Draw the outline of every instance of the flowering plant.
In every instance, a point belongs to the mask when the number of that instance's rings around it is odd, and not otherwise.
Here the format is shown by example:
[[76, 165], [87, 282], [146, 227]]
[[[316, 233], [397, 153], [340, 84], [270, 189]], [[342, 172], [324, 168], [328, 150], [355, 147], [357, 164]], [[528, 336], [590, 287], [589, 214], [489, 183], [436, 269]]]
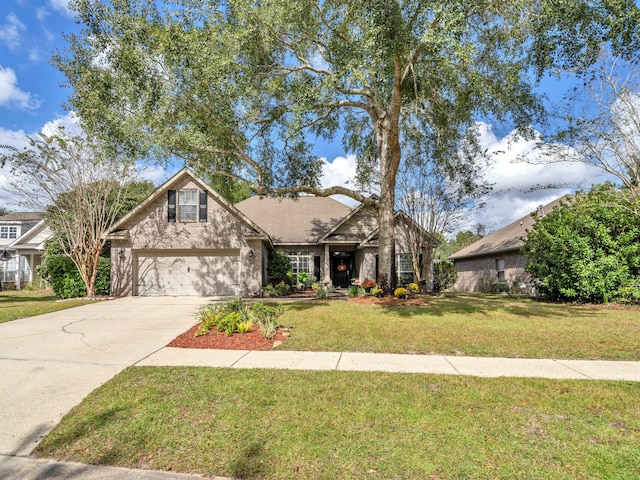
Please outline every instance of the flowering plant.
[[419, 287], [418, 284], [414, 283], [410, 283], [408, 287], [409, 292], [413, 294], [418, 292], [419, 291]]
[[398, 298], [406, 298], [408, 294], [408, 290], [402, 287], [398, 287], [400, 288], [396, 288], [394, 292], [394, 296]]

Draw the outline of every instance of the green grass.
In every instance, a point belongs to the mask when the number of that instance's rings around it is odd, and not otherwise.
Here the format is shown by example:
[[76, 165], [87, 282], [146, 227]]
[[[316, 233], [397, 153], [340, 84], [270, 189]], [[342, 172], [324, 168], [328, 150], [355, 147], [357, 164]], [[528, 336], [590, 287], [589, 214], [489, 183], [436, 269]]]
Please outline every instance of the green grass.
[[0, 292], [0, 323], [66, 309], [87, 304], [93, 302], [90, 300], [60, 300], [50, 292], [44, 291], [34, 291], [30, 290], [10, 291], [4, 291]]
[[451, 297], [428, 299], [430, 305], [426, 307], [386, 307], [356, 304], [348, 301], [311, 302], [288, 305], [279, 322], [290, 329], [292, 337], [279, 348], [287, 350], [407, 353], [537, 358], [640, 360], [640, 310], [604, 308], [544, 303], [529, 299], [514, 299], [498, 296], [493, 297], [459, 295]]
[[640, 479], [640, 384], [629, 382], [569, 381], [534, 379], [482, 379], [473, 377], [375, 373], [242, 370], [203, 368], [131, 367], [87, 397], [83, 403], [73, 409], [35, 451], [37, 455], [81, 462], [248, 478], [291, 479], [597, 479]]

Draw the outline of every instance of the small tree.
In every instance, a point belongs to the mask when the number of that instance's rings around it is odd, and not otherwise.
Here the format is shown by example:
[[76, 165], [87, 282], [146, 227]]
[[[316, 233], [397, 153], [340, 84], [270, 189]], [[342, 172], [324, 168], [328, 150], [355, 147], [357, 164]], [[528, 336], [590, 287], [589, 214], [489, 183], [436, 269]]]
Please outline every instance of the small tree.
[[537, 221], [525, 240], [523, 251], [527, 258], [526, 269], [532, 276], [534, 285], [543, 296], [551, 300], [587, 302], [637, 301], [640, 297], [640, 217], [634, 214], [626, 198], [611, 183], [594, 186], [588, 194], [578, 194], [574, 201], [563, 204]]
[[414, 222], [404, 222], [400, 224], [409, 243], [413, 257], [414, 272], [419, 281], [428, 280], [431, 276], [436, 250], [444, 237], [458, 229], [467, 218], [471, 210], [482, 208], [484, 204], [479, 200], [491, 190], [491, 185], [486, 182], [482, 175], [482, 169], [487, 160], [479, 150], [473, 148], [478, 142], [469, 141], [466, 147], [453, 152], [445, 161], [432, 156], [422, 143], [415, 145], [414, 157], [406, 160], [404, 168], [398, 173], [397, 195], [399, 208], [412, 218]]
[[[553, 139], [560, 143], [546, 143], [540, 148], [548, 157], [564, 161], [577, 161], [599, 168], [622, 185], [621, 197], [629, 196], [633, 201], [627, 205], [637, 205], [640, 198], [640, 139], [640, 65], [605, 54], [585, 75], [582, 87], [573, 89], [567, 97], [557, 114], [566, 125]], [[564, 148], [567, 144], [571, 149]], [[640, 215], [640, 209], [635, 212]], [[562, 155], [558, 155], [560, 148]]]
[[104, 156], [97, 145], [88, 138], [78, 135], [66, 135], [61, 129], [58, 134], [49, 136], [41, 133], [37, 138], [29, 138], [29, 147], [23, 150], [5, 146], [0, 162], [10, 164], [14, 177], [12, 188], [25, 199], [25, 203], [35, 210], [42, 211], [54, 238], [65, 255], [73, 261], [86, 288], [87, 297], [95, 297], [95, 284], [98, 271], [100, 254], [106, 242], [106, 236], [122, 209], [126, 197], [126, 186], [131, 180], [132, 164], [123, 160]]

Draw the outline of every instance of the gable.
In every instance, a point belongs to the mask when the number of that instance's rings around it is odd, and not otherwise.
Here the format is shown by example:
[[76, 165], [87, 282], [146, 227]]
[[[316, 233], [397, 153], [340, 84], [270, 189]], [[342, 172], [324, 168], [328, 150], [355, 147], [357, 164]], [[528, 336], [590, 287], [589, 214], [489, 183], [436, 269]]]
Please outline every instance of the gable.
[[188, 170], [184, 169], [175, 175], [115, 225], [108, 238], [112, 240], [128, 241], [136, 249], [162, 249], [239, 248], [246, 238], [255, 238], [270, 241], [268, 235]]
[[377, 211], [374, 207], [363, 205], [359, 205], [354, 211], [332, 230], [322, 237], [322, 242], [339, 243], [360, 243], [364, 241], [376, 231], [378, 227]]

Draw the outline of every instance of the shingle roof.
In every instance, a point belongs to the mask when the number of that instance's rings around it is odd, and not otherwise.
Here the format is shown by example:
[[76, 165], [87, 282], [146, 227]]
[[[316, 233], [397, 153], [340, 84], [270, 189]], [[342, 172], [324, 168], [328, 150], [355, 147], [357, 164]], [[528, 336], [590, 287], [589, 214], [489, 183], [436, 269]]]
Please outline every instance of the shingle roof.
[[0, 221], [40, 221], [42, 218], [42, 213], [36, 212], [17, 212], [15, 213], [10, 213], [4, 216], [0, 216]]
[[[518, 251], [524, 244], [523, 238], [526, 237], [527, 230], [531, 230], [540, 213], [538, 210], [535, 217], [530, 214], [483, 238], [451, 255], [448, 258], [452, 260], [488, 255], [511, 251]], [[574, 195], [565, 195], [544, 206], [542, 211], [549, 213], [563, 201], [566, 202]]]
[[287, 198], [252, 196], [234, 206], [252, 220], [268, 233], [274, 244], [316, 244], [320, 238], [352, 211], [350, 207], [329, 197], [301, 196], [295, 199]]

